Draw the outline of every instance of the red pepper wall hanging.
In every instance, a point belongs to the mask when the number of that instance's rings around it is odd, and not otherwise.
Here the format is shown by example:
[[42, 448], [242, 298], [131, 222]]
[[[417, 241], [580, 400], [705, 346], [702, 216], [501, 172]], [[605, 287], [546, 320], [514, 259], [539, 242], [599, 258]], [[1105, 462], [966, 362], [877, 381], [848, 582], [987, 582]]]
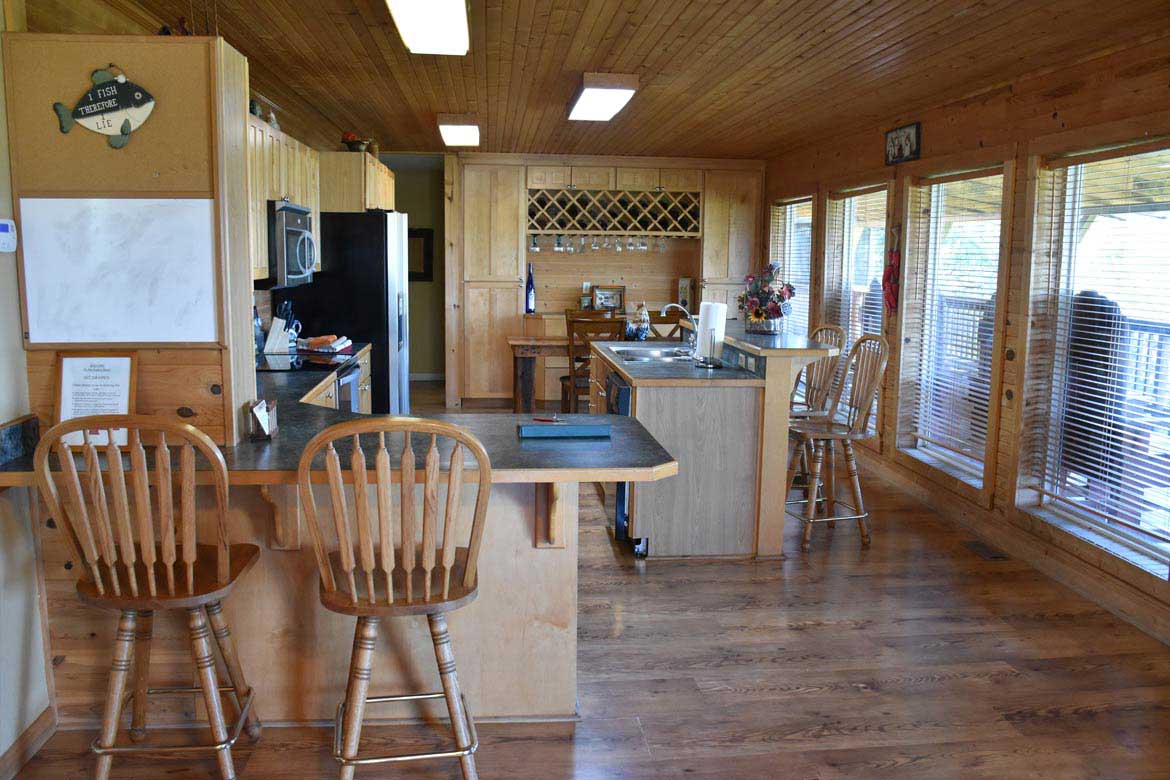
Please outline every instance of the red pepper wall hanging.
[[898, 307], [900, 276], [900, 228], [894, 227], [891, 232], [892, 236], [887, 262], [882, 279], [883, 298], [886, 308], [891, 312], [896, 312]]

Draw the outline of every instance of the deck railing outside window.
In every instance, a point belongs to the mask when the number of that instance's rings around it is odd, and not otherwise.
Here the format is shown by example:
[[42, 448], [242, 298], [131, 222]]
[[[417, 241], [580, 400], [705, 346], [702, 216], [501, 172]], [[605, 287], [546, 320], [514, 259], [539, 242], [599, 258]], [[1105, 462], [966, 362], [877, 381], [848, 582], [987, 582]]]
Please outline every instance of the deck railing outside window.
[[1020, 469], [1023, 507], [1043, 506], [1164, 561], [1170, 559], [1170, 149], [1088, 161], [1056, 161], [1040, 173], [1033, 266], [1031, 334], [1029, 342], [1026, 415]]
[[903, 278], [901, 388], [899, 399], [899, 448], [936, 466], [944, 466], [977, 488], [982, 487], [987, 442], [989, 402], [1000, 262], [1004, 176], [999, 173], [923, 183], [912, 188]]

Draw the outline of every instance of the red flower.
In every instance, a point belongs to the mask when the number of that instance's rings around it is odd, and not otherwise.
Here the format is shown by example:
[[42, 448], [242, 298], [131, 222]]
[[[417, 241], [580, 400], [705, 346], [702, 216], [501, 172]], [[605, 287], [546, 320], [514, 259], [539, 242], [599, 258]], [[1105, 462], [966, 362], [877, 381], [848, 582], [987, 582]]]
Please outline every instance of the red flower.
[[754, 297], [749, 297], [746, 303], [746, 308], [750, 310], [758, 309], [760, 306], [760, 302], [758, 298]]
[[767, 316], [774, 319], [781, 317], [781, 312], [779, 304], [775, 301], [771, 301], [766, 305]]

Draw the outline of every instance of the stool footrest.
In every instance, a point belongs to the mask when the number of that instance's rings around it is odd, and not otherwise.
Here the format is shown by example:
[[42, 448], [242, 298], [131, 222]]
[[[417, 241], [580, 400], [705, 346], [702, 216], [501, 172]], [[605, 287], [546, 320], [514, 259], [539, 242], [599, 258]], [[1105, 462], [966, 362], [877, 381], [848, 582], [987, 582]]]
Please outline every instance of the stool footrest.
[[[827, 515], [816, 516], [810, 519], [804, 515], [793, 512], [786, 509], [785, 514], [795, 519], [808, 523], [821, 523], [848, 520], [868, 519], [871, 514], [867, 511], [859, 514], [855, 506], [836, 498], [835, 504], [843, 506], [854, 513], [849, 515]], [[802, 500], [786, 501], [786, 506], [789, 504], [799, 504], [803, 505], [808, 502]], [[816, 503], [821, 504], [825, 499], [818, 499]]]
[[[460, 694], [466, 719], [466, 724], [471, 737], [471, 744], [466, 748], [443, 751], [437, 751], [387, 756], [372, 756], [347, 758], [342, 755], [341, 744], [342, 719], [346, 702], [344, 700], [338, 704], [335, 722], [335, 732], [333, 757], [341, 766], [353, 766], [432, 759], [458, 758], [475, 753], [478, 747], [478, 738], [473, 718], [464, 695]], [[442, 692], [368, 697], [364, 700], [369, 704], [436, 699], [444, 699], [446, 695]]]
[[[240, 712], [228, 738], [217, 743], [194, 745], [166, 746], [157, 746], [141, 744], [135, 745], [114, 745], [106, 747], [99, 746], [97, 737], [91, 745], [91, 751], [97, 755], [112, 754], [181, 754], [204, 753], [212, 754], [231, 748], [238, 740], [249, 714], [253, 702], [254, 690], [250, 690], [240, 705]], [[163, 695], [189, 693], [202, 693], [202, 688], [195, 686], [167, 686], [147, 689], [147, 694]], [[217, 690], [221, 693], [234, 693], [239, 700], [238, 692], [233, 686], [219, 686]], [[127, 697], [127, 701], [135, 697], [132, 691]]]

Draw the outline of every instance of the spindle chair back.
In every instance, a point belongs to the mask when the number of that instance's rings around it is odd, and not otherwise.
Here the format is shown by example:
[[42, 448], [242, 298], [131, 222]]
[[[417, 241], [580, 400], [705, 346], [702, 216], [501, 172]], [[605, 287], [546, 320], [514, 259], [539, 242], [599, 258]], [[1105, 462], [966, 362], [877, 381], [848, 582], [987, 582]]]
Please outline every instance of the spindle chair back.
[[[844, 423], [855, 438], [863, 437], [867, 432], [876, 395], [886, 368], [889, 354], [889, 345], [883, 337], [875, 334], [866, 334], [857, 339], [849, 353], [844, 373], [845, 381], [837, 383], [829, 408], [829, 419], [839, 419], [838, 415], [844, 412]], [[842, 400], [845, 405], [841, 407]]]
[[[814, 414], [827, 412], [833, 389], [834, 380], [837, 375], [841, 358], [839, 354], [822, 358], [806, 366], [798, 375], [792, 391], [792, 403], [803, 408], [795, 410], [795, 414]], [[822, 325], [810, 332], [809, 339], [841, 349], [845, 341], [845, 330], [837, 325]], [[803, 380], [804, 389], [803, 399], [797, 401], [797, 394]]]
[[[448, 604], [475, 596], [477, 569], [491, 487], [491, 463], [481, 443], [464, 428], [441, 421], [398, 417], [357, 420], [334, 425], [318, 433], [306, 446], [298, 466], [299, 496], [313, 542], [325, 605], [351, 614], [422, 614], [458, 605]], [[457, 539], [468, 456], [472, 459], [478, 488], [467, 542]], [[315, 500], [312, 472], [319, 453], [323, 462], [331, 517], [321, 517]], [[445, 508], [440, 511], [439, 496], [441, 460], [439, 443], [452, 443], [447, 465]], [[423, 494], [420, 520], [415, 492], [421, 467]], [[421, 442], [427, 446], [420, 460], [413, 447]], [[393, 483], [400, 484], [396, 509], [393, 494]], [[352, 485], [352, 504], [347, 496], [346, 485]], [[372, 504], [368, 488], [375, 487]]]
[[[190, 425], [144, 415], [101, 415], [67, 420], [46, 431], [34, 453], [34, 472], [51, 516], [64, 520], [64, 534], [99, 596], [157, 597], [196, 596], [196, 572], [214, 573], [200, 578], [200, 586], [228, 583], [233, 570], [227, 528], [228, 479], [225, 461], [218, 447], [207, 435]], [[196, 514], [196, 453], [202, 456], [208, 467], [201, 472], [210, 478], [215, 500], [212, 538], [201, 545]], [[116, 432], [125, 429], [127, 444], [121, 448], [116, 442]], [[69, 444], [64, 439], [73, 433], [82, 433], [82, 443]], [[106, 444], [95, 444], [98, 432], [105, 434]], [[143, 441], [154, 441], [149, 456]], [[214, 555], [214, 570], [206, 561]]]

